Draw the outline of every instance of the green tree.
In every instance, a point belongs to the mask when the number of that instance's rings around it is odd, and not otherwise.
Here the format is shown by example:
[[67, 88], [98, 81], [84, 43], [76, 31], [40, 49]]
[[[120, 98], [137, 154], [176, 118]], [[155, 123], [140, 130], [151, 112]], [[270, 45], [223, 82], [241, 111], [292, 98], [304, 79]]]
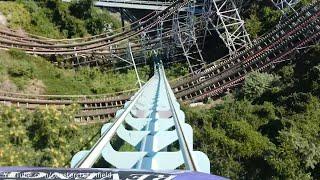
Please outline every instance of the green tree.
[[270, 163], [274, 168], [279, 177], [287, 179], [312, 179], [311, 175], [319, 177], [320, 173], [316, 168], [320, 163], [320, 141], [319, 137], [320, 131], [320, 102], [318, 98], [312, 97], [310, 101], [306, 106], [306, 110], [304, 113], [298, 114], [293, 115], [286, 118], [285, 124], [286, 124], [284, 129], [280, 131], [278, 139], [279, 147], [278, 145], [278, 150], [267, 158]]
[[242, 89], [241, 92], [244, 97], [250, 100], [252, 100], [258, 97], [259, 97], [265, 92], [270, 89], [274, 87], [274, 85], [278, 82], [279, 78], [280, 77], [270, 74], [266, 73], [252, 72], [246, 78]]
[[261, 18], [264, 31], [265, 32], [266, 32], [273, 28], [279, 21], [282, 15], [282, 14], [278, 9], [274, 9], [270, 7], [263, 7], [262, 9]]
[[93, 1], [91, 0], [79, 0], [77, 1], [73, 1], [69, 7], [70, 13], [74, 16], [80, 19], [86, 19], [91, 18], [92, 14], [93, 5]]
[[[96, 132], [89, 129], [87, 132], [79, 132], [79, 126], [73, 123], [74, 117], [78, 107], [73, 105], [72, 106], [65, 108], [59, 110], [53, 107], [44, 108], [38, 109], [34, 112], [30, 112], [12, 107], [0, 106], [0, 166], [41, 166], [60, 167], [68, 165], [73, 154], [83, 148], [83, 139], [78, 136], [87, 137], [83, 135], [93, 134], [89, 131]], [[86, 139], [89, 143], [92, 136], [89, 136]]]
[[92, 9], [91, 11], [90, 18], [86, 20], [86, 27], [89, 33], [92, 34], [100, 34], [107, 31], [110, 23], [110, 27], [111, 25], [111, 24], [109, 20], [109, 14], [100, 10], [101, 9]]
[[47, 0], [46, 3], [46, 7], [52, 11], [52, 15], [51, 16], [53, 22], [59, 27], [61, 32], [63, 32], [64, 35], [69, 38], [77, 36], [81, 37], [87, 34], [87, 32], [84, 26], [86, 26], [85, 25], [84, 21], [82, 21], [71, 15], [67, 5], [57, 0]]
[[259, 19], [256, 14], [251, 14], [249, 19], [246, 19], [246, 29], [248, 32], [252, 37], [253, 38], [257, 38], [260, 33], [262, 29], [262, 24], [259, 20]]

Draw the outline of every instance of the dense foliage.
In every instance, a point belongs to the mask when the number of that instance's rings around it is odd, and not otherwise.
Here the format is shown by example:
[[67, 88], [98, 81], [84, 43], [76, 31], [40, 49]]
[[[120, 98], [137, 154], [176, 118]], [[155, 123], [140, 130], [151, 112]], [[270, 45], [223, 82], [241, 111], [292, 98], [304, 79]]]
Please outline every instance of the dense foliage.
[[189, 74], [189, 69], [187, 65], [188, 64], [180, 63], [174, 63], [176, 64], [171, 64], [165, 67], [165, 69], [166, 77], [169, 79], [167, 80], [172, 80], [188, 74]]
[[0, 106], [0, 166], [41, 166], [58, 167], [69, 166], [71, 157], [78, 151], [82, 149], [86, 149], [92, 145], [98, 136], [95, 135], [99, 130], [100, 124], [81, 126], [74, 123], [74, 116], [78, 106], [73, 106], [59, 110], [53, 107], [38, 109], [33, 112], [27, 112], [27, 111], [4, 106]]
[[[251, 36], [252, 38], [256, 38], [260, 36], [269, 31], [282, 20], [286, 21], [284, 20], [286, 19], [282, 17], [283, 14], [273, 5], [272, 1], [270, 1], [252, 0], [248, 5], [250, 7], [246, 7], [243, 11], [241, 16], [245, 18], [245, 23], [246, 29]], [[301, 0], [295, 7], [295, 9], [298, 9], [304, 5], [305, 5], [311, 2], [313, 0]], [[287, 16], [289, 16], [294, 13], [290, 8], [283, 9], [283, 11], [286, 12]]]
[[27, 0], [20, 0], [13, 2], [0, 2], [0, 12], [7, 17], [9, 27], [16, 29], [21, 28], [30, 33], [53, 38], [61, 38], [82, 37], [89, 34], [94, 35], [104, 32], [113, 31], [120, 28], [120, 23], [119, 18], [107, 11], [93, 6], [93, 0], [86, 0], [74, 1], [71, 3], [65, 3], [60, 0], [43, 0], [39, 1]]
[[237, 179], [320, 179], [320, 91], [319, 87], [320, 83], [319, 69], [320, 63], [320, 50], [318, 45], [306, 56], [297, 60], [297, 63], [292, 63], [279, 69], [276, 74], [272, 75], [264, 73], [254, 73], [248, 76], [243, 87], [239, 92], [235, 93], [234, 98], [226, 97], [224, 102], [212, 108], [206, 109], [202, 107], [198, 108], [186, 108], [186, 114], [188, 121], [193, 127], [195, 139], [194, 148], [203, 151], [208, 155], [211, 162], [211, 169], [212, 173]]

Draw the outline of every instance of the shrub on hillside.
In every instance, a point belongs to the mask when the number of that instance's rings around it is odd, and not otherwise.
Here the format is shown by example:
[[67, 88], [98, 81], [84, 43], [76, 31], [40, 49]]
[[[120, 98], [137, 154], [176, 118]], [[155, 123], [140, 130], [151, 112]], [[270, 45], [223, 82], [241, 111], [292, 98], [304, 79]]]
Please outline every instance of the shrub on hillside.
[[27, 66], [29, 65], [25, 66], [24, 65], [20, 66], [12, 66], [8, 68], [8, 72], [11, 76], [16, 77], [23, 77], [21, 76], [25, 77], [32, 78], [34, 74], [33, 75], [34, 71], [34, 70], [32, 66]]
[[23, 52], [19, 50], [14, 49], [10, 49], [9, 52], [10, 56], [13, 58], [19, 60], [17, 61], [11, 62], [11, 63], [8, 68], [8, 74], [12, 76], [13, 77], [22, 77], [33, 78], [34, 76], [34, 69], [33, 64], [27, 61], [23, 61], [23, 59], [29, 58], [28, 55]]
[[26, 57], [26, 53], [23, 51], [16, 49], [11, 49], [7, 52], [9, 52], [10, 56], [14, 57], [12, 58], [22, 59]]

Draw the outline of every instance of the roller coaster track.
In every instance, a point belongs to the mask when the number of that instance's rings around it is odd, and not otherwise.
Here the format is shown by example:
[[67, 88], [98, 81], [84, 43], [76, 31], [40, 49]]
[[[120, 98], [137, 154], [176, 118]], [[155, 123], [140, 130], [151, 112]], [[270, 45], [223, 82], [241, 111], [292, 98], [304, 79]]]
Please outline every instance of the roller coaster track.
[[[215, 63], [209, 64], [196, 75], [190, 74], [182, 78], [172, 81], [171, 85], [177, 99], [188, 102], [194, 102], [201, 101], [209, 97], [221, 95], [224, 92], [241, 84], [247, 74], [253, 71], [267, 71], [283, 59], [297, 52], [299, 48], [319, 41], [320, 32], [319, 17], [319, 0], [302, 9], [299, 14], [295, 14], [290, 17], [284, 22], [268, 33], [254, 42], [252, 46], [238, 52], [232, 57], [222, 59]], [[30, 97], [30, 96], [5, 92], [0, 93], [0, 101], [26, 107], [31, 109], [38, 105], [51, 105], [62, 106], [74, 103], [79, 103], [81, 107], [81, 112], [77, 115], [77, 119], [81, 122], [90, 122], [94, 119], [98, 119], [105, 120], [109, 117], [114, 116], [116, 110], [122, 107], [125, 102], [129, 99], [131, 93], [127, 92], [120, 94], [97, 97], [81, 96], [83, 97], [69, 96], [36, 96]]]
[[[204, 98], [219, 94], [224, 90], [236, 85], [243, 80], [245, 75], [255, 70], [262, 71], [267, 67], [274, 64], [279, 58], [282, 58], [292, 53], [298, 48], [305, 45], [310, 42], [319, 40], [319, 3], [317, 2], [311, 5], [298, 15], [293, 16], [285, 23], [281, 25], [271, 32], [256, 42], [255, 44], [239, 53], [234, 57], [224, 61], [216, 65], [207, 68], [203, 72], [191, 77], [184, 77], [184, 79], [176, 80], [176, 82], [173, 86], [175, 93], [178, 99], [189, 101], [189, 99], [193, 101], [203, 100]], [[282, 52], [287, 51], [286, 54]]]
[[[136, 9], [147, 10], [156, 10], [158, 11], [163, 10], [169, 6], [172, 2], [160, 1], [143, 1], [137, 0], [139, 1], [133, 0], [120, 0], [122, 1], [114, 0], [99, 0], [94, 2], [95, 6], [105, 7], [120, 8]], [[65, 2], [70, 2], [70, 0], [62, 0]]]
[[95, 39], [91, 39], [83, 42], [78, 43], [62, 44], [49, 44], [29, 43], [19, 42], [1, 38], [0, 41], [0, 47], [6, 49], [10, 47], [19, 49], [31, 54], [44, 55], [69, 55], [85, 53], [93, 53], [100, 50], [105, 51], [106, 47], [108, 47], [112, 45], [120, 42], [137, 36], [144, 31], [150, 29], [158, 24], [162, 20], [164, 20], [181, 7], [185, 6], [188, 1], [183, 1], [179, 0], [174, 2], [164, 10], [153, 15], [145, 20], [140, 22], [136, 25], [129, 29], [117, 34], [106, 37], [99, 38]]
[[[37, 49], [46, 49], [46, 46], [65, 45], [70, 45], [82, 43], [87, 43], [91, 41], [100, 41], [110, 36], [103, 34], [89, 37], [61, 40], [47, 39], [30, 34], [22, 35], [15, 31], [11, 30], [4, 29], [0, 29], [0, 42], [2, 39], [2, 43], [0, 43], [0, 48], [7, 50], [11, 48], [15, 48], [23, 50], [27, 53], [36, 55], [38, 54]], [[64, 61], [59, 61], [61, 67], [62, 66], [67, 65], [67, 67], [75, 67], [87, 65], [94, 66], [107, 65], [111, 62], [115, 62], [127, 55], [127, 46], [126, 42], [117, 42], [117, 43], [106, 46], [103, 50], [87, 51], [79, 53], [75, 50], [79, 47], [74, 47], [74, 53], [61, 54], [43, 53], [39, 54], [44, 56], [48, 56], [52, 55], [57, 56], [63, 56]], [[139, 64], [143, 64], [144, 58], [143, 51], [153, 50], [161, 47], [157, 47], [159, 40], [156, 33], [157, 29], [152, 29], [143, 32], [151, 39], [144, 43], [145, 48], [142, 48], [140, 40], [134, 37], [130, 39], [133, 55], [138, 65]], [[172, 47], [172, 37], [173, 29], [166, 27], [162, 29], [162, 44], [169, 47], [171, 45]], [[155, 13], [151, 13], [140, 20], [133, 23], [131, 26], [141, 24], [142, 21]], [[160, 21], [163, 23], [171, 22], [171, 20], [165, 20]], [[196, 39], [200, 40], [204, 37], [198, 35]], [[182, 33], [187, 30], [184, 26], [181, 31]], [[180, 18], [185, 18], [182, 14]], [[197, 31], [202, 31], [199, 27]], [[31, 46], [27, 48], [22, 46]], [[179, 51], [175, 54], [179, 55]], [[200, 23], [195, 24], [199, 25]]]
[[[123, 109], [117, 111], [117, 115], [113, 123], [104, 124], [101, 130], [101, 137], [93, 146], [90, 150], [83, 150], [74, 155], [71, 162], [71, 167], [76, 168], [91, 168], [101, 156], [106, 161], [116, 168], [135, 169], [162, 170], [173, 170], [179, 168], [182, 164], [189, 170], [210, 173], [210, 163], [208, 158], [204, 153], [197, 151], [193, 151], [192, 145], [193, 143], [193, 135], [191, 126], [185, 123], [184, 113], [180, 110], [180, 106], [175, 97], [166, 78], [162, 64], [160, 63], [155, 65], [155, 71], [154, 75], [125, 105]], [[137, 151], [125, 152], [117, 151], [112, 147], [111, 140], [115, 135], [126, 142], [135, 147]], [[178, 148], [173, 144], [179, 142]], [[179, 149], [177, 150], [169, 147], [171, 146]]]
[[[79, 38], [59, 39], [54, 39], [41, 36], [27, 33], [21, 33], [21, 32], [10, 29], [1, 29], [0, 32], [0, 37], [6, 38], [7, 37], [14, 37], [18, 39], [25, 40], [29, 42], [34, 42], [42, 44], [52, 44], [50, 45], [59, 44], [72, 44], [96, 40], [100, 40], [103, 38], [110, 38], [115, 33], [109, 32], [91, 36]], [[114, 32], [122, 31], [123, 29], [128, 30], [132, 29], [131, 28], [131, 27], [136, 26], [140, 24], [152, 16], [156, 15], [156, 12], [151, 12], [145, 16], [140, 19], [133, 22], [129, 25], [127, 25], [118, 29], [115, 29]]]
[[[179, 8], [184, 6], [188, 1], [176, 1], [162, 12], [154, 13], [154, 12], [135, 22], [125, 31], [116, 35], [104, 34], [99, 35], [87, 38], [80, 38], [64, 40], [54, 40], [31, 35], [27, 36], [19, 35], [13, 31], [3, 30], [0, 31], [0, 47], [5, 48], [3, 49], [16, 48], [31, 54], [46, 55], [55, 54], [68, 55], [71, 51], [67, 49], [72, 47], [73, 51], [71, 54], [94, 54], [96, 60], [98, 55], [107, 55], [105, 54], [114, 55], [109, 52], [101, 51], [96, 51], [97, 44], [106, 49], [105, 45], [101, 46], [100, 45], [106, 42], [110, 46], [120, 42], [120, 41], [135, 37], [144, 30], [144, 31], [150, 29], [161, 21], [162, 23], [169, 16]], [[19, 106], [24, 106], [29, 109], [33, 109], [35, 104], [40, 105], [53, 105], [60, 106], [69, 105], [72, 103], [76, 103], [80, 104], [82, 110], [79, 116], [80, 121], [84, 118], [90, 117], [91, 119], [97, 117], [100, 119], [104, 119], [114, 114], [116, 108], [120, 107], [129, 96], [116, 96], [116, 98], [103, 98], [92, 100], [80, 98], [77, 100], [71, 100], [65, 97], [58, 97], [58, 99], [52, 100], [55, 97], [45, 96], [38, 96], [30, 99], [30, 96], [5, 92], [7, 93], [2, 93], [2, 102], [12, 104], [16, 104]], [[96, 62], [97, 60], [92, 61], [78, 62], [71, 63], [75, 66]], [[120, 47], [121, 48], [112, 49], [118, 56], [125, 49]], [[90, 52], [79, 50], [79, 46], [84, 47], [90, 51]], [[133, 44], [132, 49], [139, 48], [139, 44], [137, 45]], [[164, 38], [169, 37], [167, 34], [168, 31], [164, 31]], [[148, 45], [153, 45], [153, 41], [148, 41]], [[67, 48], [66, 52], [60, 48]], [[152, 33], [152, 29], [148, 33]], [[158, 41], [155, 37], [154, 41]], [[149, 47], [154, 49], [154, 46]]]
[[98, 119], [101, 121], [105, 121], [113, 117], [117, 109], [121, 108], [124, 104], [131, 96], [137, 89], [134, 89], [115, 93], [95, 95], [72, 95], [74, 96], [66, 95], [35, 95], [15, 93], [6, 92], [0, 91], [0, 102], [6, 105], [11, 105], [13, 104], [19, 107], [26, 108], [26, 109], [33, 110], [39, 107], [52, 105], [58, 108], [61, 108], [73, 104], [78, 104], [80, 107], [80, 113], [76, 115], [76, 122], [93, 122], [93, 120]]

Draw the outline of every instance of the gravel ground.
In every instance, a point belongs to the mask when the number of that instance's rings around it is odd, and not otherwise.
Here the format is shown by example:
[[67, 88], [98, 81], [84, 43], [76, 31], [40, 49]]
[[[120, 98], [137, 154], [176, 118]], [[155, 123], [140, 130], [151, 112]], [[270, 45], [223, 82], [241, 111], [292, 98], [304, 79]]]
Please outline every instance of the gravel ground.
[[7, 25], [7, 20], [5, 16], [0, 12], [0, 25], [5, 26]]

